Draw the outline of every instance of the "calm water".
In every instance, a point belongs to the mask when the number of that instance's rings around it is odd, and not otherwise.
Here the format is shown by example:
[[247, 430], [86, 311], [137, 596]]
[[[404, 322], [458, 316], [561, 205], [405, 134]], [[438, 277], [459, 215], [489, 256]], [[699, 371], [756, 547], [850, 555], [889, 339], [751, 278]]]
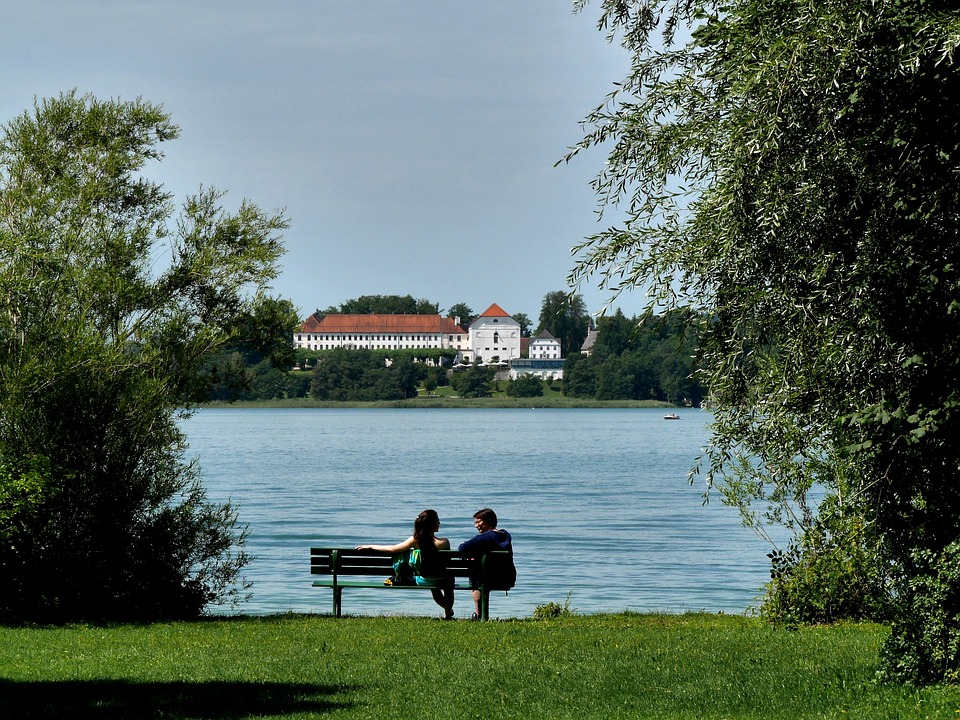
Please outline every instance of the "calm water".
[[[768, 577], [767, 545], [741, 526], [734, 512], [715, 499], [704, 507], [699, 486], [691, 487], [685, 479], [707, 437], [709, 414], [696, 410], [681, 411], [680, 421], [663, 421], [663, 411], [630, 409], [519, 410], [203, 409], [184, 423], [193, 454], [199, 457], [210, 499], [239, 503], [242, 521], [252, 528], [248, 551], [257, 557], [246, 573], [254, 583], [252, 601], [241, 608], [244, 613], [330, 612], [331, 591], [311, 587], [308, 552], [311, 545], [353, 546], [363, 542], [394, 543], [410, 535], [415, 515], [424, 508], [435, 507], [442, 519], [441, 533], [455, 546], [473, 534], [472, 512], [490, 505], [513, 536], [519, 584], [506, 598], [501, 592], [491, 598], [493, 616], [528, 617], [537, 605], [567, 600], [579, 612], [632, 610], [678, 612], [690, 610], [742, 612], [754, 603]], [[433, 614], [436, 609], [427, 593], [348, 590], [344, 594], [344, 612]], [[472, 611], [468, 594], [458, 594], [458, 616]]]

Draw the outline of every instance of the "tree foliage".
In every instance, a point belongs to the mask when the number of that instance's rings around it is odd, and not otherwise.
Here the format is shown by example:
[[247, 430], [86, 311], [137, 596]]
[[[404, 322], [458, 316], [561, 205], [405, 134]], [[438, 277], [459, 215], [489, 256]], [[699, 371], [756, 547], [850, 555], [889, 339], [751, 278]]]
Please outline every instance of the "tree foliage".
[[396, 351], [336, 348], [319, 354], [311, 382], [310, 395], [316, 399], [334, 401], [360, 401], [395, 400], [417, 397], [419, 384], [427, 378], [429, 370], [423, 361], [428, 357], [451, 363], [457, 351], [435, 349]]
[[508, 397], [540, 397], [544, 395], [543, 380], [538, 376], [533, 374], [525, 373], [513, 379], [508, 381], [505, 392]]
[[591, 318], [581, 295], [568, 293], [563, 291], [551, 291], [543, 297], [536, 335], [546, 329], [561, 342], [561, 353], [564, 357], [581, 348], [592, 325]]
[[468, 330], [470, 326], [478, 317], [470, 307], [464, 303], [457, 303], [450, 307], [447, 313], [448, 317], [460, 318], [460, 327], [465, 330]]
[[250, 312], [241, 313], [235, 323], [231, 333], [234, 338], [234, 346], [245, 354], [248, 363], [255, 364], [266, 359], [276, 368], [287, 369], [294, 364], [296, 356], [292, 336], [301, 326], [298, 311], [290, 300], [277, 297], [262, 296], [256, 299]]
[[515, 321], [520, 325], [520, 335], [527, 338], [531, 337], [531, 322], [528, 316], [524, 313], [513, 313], [512, 316]]
[[694, 375], [694, 358], [697, 346], [697, 328], [687, 312], [672, 311], [660, 316], [627, 318], [619, 309], [613, 314], [598, 318], [597, 337], [589, 356], [573, 352], [564, 363], [563, 391], [566, 396], [605, 400], [656, 400], [679, 404], [699, 406], [704, 398], [704, 389]]
[[455, 369], [451, 377], [450, 385], [462, 398], [479, 398], [492, 397], [493, 391], [493, 383], [496, 373], [496, 368], [476, 364], [464, 369]]
[[196, 390], [199, 365], [231, 340], [231, 329], [274, 275], [282, 249], [278, 235], [287, 222], [244, 201], [235, 213], [221, 207], [221, 194], [208, 188], [191, 197], [176, 214], [169, 194], [144, 176], [148, 163], [162, 158], [161, 144], [179, 133], [162, 108], [144, 101], [122, 102], [69, 93], [35, 103], [33, 109], [7, 123], [0, 132], [0, 527], [0, 617], [49, 620], [195, 617], [210, 603], [230, 598], [246, 562], [234, 507], [207, 502], [197, 465], [183, 461], [184, 437], [176, 419]]
[[211, 400], [228, 401], [243, 399], [266, 399], [302, 397], [306, 394], [305, 384], [297, 377], [289, 377], [287, 371], [297, 363], [298, 359], [292, 338], [300, 323], [297, 310], [289, 300], [266, 296], [256, 298], [249, 311], [241, 313], [236, 317], [230, 330], [232, 340], [219, 352], [209, 358], [201, 367], [195, 399], [199, 402]]
[[[833, 521], [823, 513], [860, 516], [871, 531], [864, 536], [891, 569], [899, 608], [884, 658], [889, 676], [923, 682], [956, 678], [960, 670], [960, 609], [954, 548], [960, 536], [960, 496], [950, 482], [960, 469], [960, 448], [955, 441], [960, 423], [960, 243], [958, 237], [960, 126], [954, 109], [960, 99], [960, 3], [919, 0], [850, 0], [846, 2], [743, 0], [602, 0], [601, 27], [622, 40], [633, 56], [630, 74], [588, 119], [588, 134], [574, 152], [610, 141], [609, 162], [595, 184], [602, 203], [620, 203], [625, 221], [584, 241], [572, 280], [579, 283], [597, 272], [608, 289], [643, 286], [660, 306], [694, 305], [704, 319], [700, 362], [717, 408], [708, 474], [750, 522], [784, 521], [802, 535]], [[809, 494], [815, 486], [832, 499], [818, 511]], [[934, 621], [929, 611], [933, 597], [949, 604]]]
[[328, 314], [439, 314], [439, 305], [424, 298], [416, 299], [409, 295], [404, 296], [394, 295], [368, 295], [345, 301], [338, 307], [330, 307], [325, 312], [317, 313], [321, 316]]

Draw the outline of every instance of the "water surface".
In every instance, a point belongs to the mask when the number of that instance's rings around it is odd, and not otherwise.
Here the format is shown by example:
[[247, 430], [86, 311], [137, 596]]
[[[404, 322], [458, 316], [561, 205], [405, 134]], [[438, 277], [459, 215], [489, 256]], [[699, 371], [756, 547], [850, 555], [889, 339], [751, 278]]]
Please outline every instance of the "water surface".
[[[424, 508], [436, 508], [443, 522], [440, 534], [456, 545], [473, 535], [472, 513], [491, 506], [514, 537], [518, 583], [508, 596], [494, 594], [491, 614], [502, 617], [528, 617], [539, 604], [568, 601], [579, 612], [632, 610], [677, 612], [699, 610], [741, 613], [753, 604], [768, 576], [767, 545], [741, 526], [735, 513], [715, 500], [704, 506], [701, 485], [690, 486], [686, 478], [707, 438], [709, 414], [698, 410], [680, 411], [680, 420], [664, 421], [662, 411], [637, 409], [262, 409], [202, 409], [184, 423], [193, 454], [199, 457], [210, 499], [239, 503], [242, 522], [251, 527], [248, 551], [257, 557], [246, 573], [254, 581], [253, 600], [242, 607], [243, 613], [330, 612], [331, 591], [311, 587], [309, 552], [310, 545], [354, 546], [363, 542], [394, 543], [410, 535], [415, 515]], [[344, 612], [434, 614], [430, 593], [347, 590], [344, 594]], [[458, 594], [458, 615], [470, 615], [469, 595]]]

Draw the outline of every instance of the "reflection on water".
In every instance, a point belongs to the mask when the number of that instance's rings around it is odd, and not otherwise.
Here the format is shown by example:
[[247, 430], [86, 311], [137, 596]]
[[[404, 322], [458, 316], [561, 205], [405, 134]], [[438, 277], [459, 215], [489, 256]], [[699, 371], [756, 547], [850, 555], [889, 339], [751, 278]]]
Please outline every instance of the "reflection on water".
[[[504, 617], [528, 617], [537, 605], [566, 600], [579, 612], [632, 610], [677, 612], [691, 610], [742, 612], [752, 605], [768, 577], [767, 546], [741, 526], [735, 512], [715, 501], [703, 506], [701, 489], [685, 479], [708, 435], [709, 414], [696, 410], [682, 411], [680, 421], [664, 421], [662, 411], [630, 409], [452, 409], [448, 410], [302, 409], [204, 409], [185, 422], [192, 455], [199, 456], [210, 499], [238, 502], [242, 521], [252, 528], [248, 551], [257, 557], [246, 573], [254, 583], [254, 599], [241, 609], [248, 614], [330, 611], [330, 590], [311, 588], [308, 547], [315, 545], [353, 546], [362, 542], [393, 543], [411, 534], [413, 517], [423, 508], [436, 508], [443, 522], [441, 533], [455, 546], [473, 534], [472, 512], [490, 505], [514, 536], [519, 582], [506, 598], [500, 593], [492, 599], [492, 614]], [[432, 614], [435, 610], [428, 593], [347, 590], [344, 599], [344, 612]], [[458, 595], [458, 615], [470, 613], [469, 595]]]

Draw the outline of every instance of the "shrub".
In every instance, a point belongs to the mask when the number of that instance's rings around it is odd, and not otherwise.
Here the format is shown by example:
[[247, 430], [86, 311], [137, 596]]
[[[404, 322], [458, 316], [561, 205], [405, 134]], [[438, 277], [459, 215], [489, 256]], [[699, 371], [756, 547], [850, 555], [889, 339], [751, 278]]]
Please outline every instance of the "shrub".
[[881, 650], [883, 679], [917, 684], [948, 683], [960, 683], [960, 542], [953, 542], [939, 553], [923, 550], [914, 551], [912, 572], [901, 580], [897, 588], [896, 610], [890, 633]]
[[451, 378], [451, 386], [462, 398], [476, 398], [491, 397], [493, 392], [492, 386], [495, 374], [495, 369], [488, 367], [482, 367], [477, 364], [467, 369], [454, 372]]
[[507, 396], [514, 397], [541, 397], [544, 393], [543, 382], [538, 376], [530, 374], [521, 374], [515, 379], [508, 382], [506, 389]]
[[267, 215], [246, 201], [232, 214], [221, 206], [222, 193], [208, 188], [187, 199], [176, 213], [170, 195], [143, 174], [146, 164], [163, 156], [158, 144], [176, 137], [179, 130], [161, 108], [144, 101], [124, 102], [68, 93], [36, 104], [0, 130], [0, 467], [0, 619], [69, 622], [197, 617], [208, 604], [240, 596], [244, 535], [232, 505], [207, 502], [197, 466], [184, 461], [185, 438], [178, 425], [178, 414], [196, 395], [202, 365], [235, 343], [242, 318], [250, 317], [275, 273], [282, 248], [277, 233], [287, 226], [282, 215]]
[[570, 606], [571, 593], [569, 593], [562, 604], [551, 601], [545, 604], [536, 606], [533, 613], [534, 620], [556, 619], [556, 618], [573, 616], [575, 613]]
[[835, 512], [835, 505], [829, 498], [821, 508], [820, 517], [785, 551], [771, 552], [771, 578], [760, 612], [775, 621], [789, 624], [808, 623], [828, 623], [840, 620], [864, 620], [883, 621], [889, 619], [891, 611], [891, 575], [874, 541], [867, 531], [860, 515]]

